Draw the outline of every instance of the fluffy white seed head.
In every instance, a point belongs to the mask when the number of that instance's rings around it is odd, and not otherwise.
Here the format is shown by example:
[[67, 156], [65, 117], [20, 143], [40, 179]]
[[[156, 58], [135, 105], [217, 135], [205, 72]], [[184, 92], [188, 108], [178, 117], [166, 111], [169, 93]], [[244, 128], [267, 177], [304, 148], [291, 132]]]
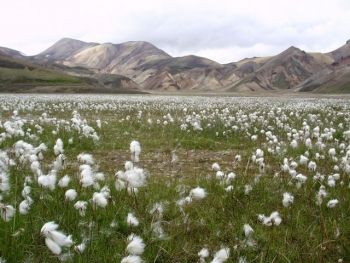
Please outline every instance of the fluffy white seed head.
[[283, 206], [288, 207], [292, 205], [294, 201], [294, 196], [287, 192], [286, 191], [283, 195], [283, 201], [282, 199]]
[[226, 247], [223, 248], [216, 252], [212, 261], [212, 263], [221, 263], [227, 261], [227, 260], [229, 257], [230, 252], [230, 248]]
[[123, 258], [121, 262], [122, 263], [141, 263], [145, 262], [138, 256], [134, 255], [128, 255], [128, 256]]
[[243, 227], [245, 235], [247, 238], [251, 236], [252, 235], [254, 231], [252, 227], [248, 224], [244, 224], [244, 227]]
[[198, 256], [201, 258], [207, 258], [209, 255], [209, 250], [206, 248], [201, 249], [198, 253]]
[[130, 144], [131, 157], [132, 161], [137, 162], [139, 162], [139, 158], [141, 151], [141, 147], [139, 142], [137, 141], [132, 141]]
[[75, 200], [77, 196], [77, 191], [74, 189], [70, 189], [65, 192], [65, 196], [66, 200], [71, 201]]
[[190, 197], [195, 200], [200, 200], [206, 197], [207, 193], [206, 193], [205, 189], [198, 187], [193, 189], [190, 192]]
[[134, 227], [134, 226], [138, 226], [139, 225], [139, 221], [138, 220], [132, 213], [128, 213], [127, 220], [128, 225]]
[[136, 255], [141, 255], [144, 251], [145, 245], [141, 237], [137, 236], [138, 235], [131, 234], [130, 236], [129, 234], [128, 240], [129, 242], [126, 249], [127, 250], [129, 254]]
[[336, 199], [331, 199], [333, 200], [329, 200], [327, 203], [327, 207], [329, 208], [333, 208], [340, 202]]
[[219, 164], [215, 162], [215, 163], [212, 164], [212, 169], [215, 171], [220, 171], [221, 169]]

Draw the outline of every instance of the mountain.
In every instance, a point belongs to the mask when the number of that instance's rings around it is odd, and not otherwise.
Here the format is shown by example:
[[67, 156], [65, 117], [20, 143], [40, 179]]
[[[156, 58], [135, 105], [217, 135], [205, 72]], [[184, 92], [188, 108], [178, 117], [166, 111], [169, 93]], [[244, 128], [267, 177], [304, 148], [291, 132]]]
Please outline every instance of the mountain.
[[97, 43], [86, 43], [82, 41], [77, 40], [68, 38], [63, 38], [56, 43], [52, 46], [47, 49], [36, 56], [36, 59], [42, 59], [61, 60], [65, 60], [69, 57], [73, 55], [81, 50], [98, 45]]
[[0, 55], [3, 56], [7, 57], [14, 58], [24, 59], [25, 56], [20, 52], [9, 48], [4, 47], [0, 47]]
[[[47, 62], [47, 59], [35, 59], [31, 57], [27, 57], [18, 51], [6, 48], [0, 47], [0, 92], [66, 92], [70, 93], [74, 92], [85, 93], [89, 92], [114, 93], [140, 93], [140, 87], [130, 79], [124, 76], [113, 75], [109, 76], [107, 74], [99, 76], [87, 77], [95, 73], [86, 68], [72, 67]], [[77, 77], [77, 72], [85, 76]]]
[[150, 43], [142, 41], [132, 41], [119, 44], [107, 43], [88, 43], [74, 39], [64, 38], [36, 56], [26, 57], [20, 52], [6, 48], [0, 48], [0, 56], [7, 56], [13, 60], [36, 64], [46, 69], [75, 77], [90, 85], [104, 89], [136, 91], [161, 90], [171, 90], [176, 91], [189, 90], [193, 91], [236, 92], [277, 92], [281, 91], [296, 92], [345, 93], [350, 93], [350, 40], [344, 45], [329, 53], [310, 53], [293, 46], [274, 56], [246, 58], [240, 61], [226, 64], [221, 64], [209, 59], [192, 55], [180, 57], [173, 57]]

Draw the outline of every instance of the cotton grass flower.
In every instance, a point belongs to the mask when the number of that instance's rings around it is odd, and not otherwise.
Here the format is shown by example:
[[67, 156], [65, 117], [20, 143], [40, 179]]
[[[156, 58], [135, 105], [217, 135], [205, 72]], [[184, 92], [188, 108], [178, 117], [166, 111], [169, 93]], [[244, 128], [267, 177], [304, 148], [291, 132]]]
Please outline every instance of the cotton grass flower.
[[139, 158], [141, 151], [141, 147], [139, 142], [137, 141], [133, 141], [130, 143], [131, 159], [131, 160], [135, 162], [139, 162]]
[[77, 156], [78, 161], [82, 163], [91, 165], [94, 164], [94, 159], [92, 155], [90, 154], [88, 154], [82, 153]]
[[127, 220], [127, 224], [132, 227], [137, 226], [139, 225], [139, 221], [132, 213], [128, 213]]
[[212, 261], [210, 262], [213, 263], [221, 263], [227, 261], [228, 257], [229, 259], [230, 252], [230, 248], [226, 247], [223, 248], [216, 252]]
[[306, 156], [302, 155], [300, 155], [300, 162], [299, 160], [300, 164], [305, 165], [307, 164], [308, 160], [308, 158]]
[[128, 236], [128, 244], [126, 248], [129, 254], [134, 255], [140, 255], [144, 252], [145, 246], [144, 242], [143, 242], [142, 238], [134, 234], [132, 234]]
[[325, 187], [322, 185], [321, 185], [319, 190], [316, 195], [316, 204], [320, 206], [321, 206], [322, 203], [324, 198], [328, 196], [328, 194]]
[[294, 200], [294, 196], [287, 192], [286, 191], [283, 195], [283, 199], [282, 202], [284, 207], [289, 207], [293, 204]]
[[155, 203], [150, 211], [150, 214], [154, 216], [155, 218], [159, 220], [163, 218], [164, 206], [162, 203]]
[[95, 205], [100, 207], [105, 208], [107, 206], [108, 202], [108, 201], [103, 193], [94, 192], [92, 200]]
[[258, 216], [258, 220], [262, 222], [264, 225], [269, 226], [277, 226], [281, 224], [282, 220], [282, 219], [277, 211], [274, 212], [273, 211], [269, 217], [267, 217], [263, 214], [259, 214]]
[[70, 182], [71, 181], [70, 176], [66, 175], [62, 177], [58, 182], [58, 186], [62, 188], [66, 188]]
[[60, 246], [50, 238], [45, 238], [45, 243], [51, 252], [57, 255], [61, 254], [62, 250], [61, 246]]
[[65, 192], [65, 196], [66, 200], [71, 201], [75, 200], [78, 194], [76, 190], [74, 189], [70, 189]]
[[80, 215], [80, 216], [84, 217], [85, 216], [88, 203], [87, 201], [78, 201], [74, 204], [74, 208], [78, 210]]
[[83, 170], [81, 172], [80, 177], [80, 181], [79, 181], [82, 187], [85, 188], [93, 185], [94, 183], [93, 171], [89, 165], [85, 165]]
[[193, 189], [190, 192], [189, 196], [194, 200], [200, 200], [206, 197], [207, 193], [206, 193], [205, 189], [198, 187]]
[[201, 249], [198, 253], [199, 258], [200, 256], [199, 263], [205, 263], [205, 258], [209, 257], [209, 253], [210, 254], [208, 249], [206, 248]]
[[244, 187], [244, 191], [245, 195], [249, 195], [253, 188], [252, 187], [250, 184], [246, 184]]
[[56, 140], [56, 144], [54, 146], [54, 153], [57, 157], [60, 154], [64, 153], [63, 144], [63, 142], [60, 138]]
[[7, 205], [0, 203], [0, 214], [3, 220], [6, 222], [10, 221], [11, 219], [14, 215], [16, 210], [15, 209], [12, 205]]
[[244, 224], [243, 228], [245, 235], [246, 238], [252, 237], [250, 236], [252, 235], [254, 231], [252, 227], [248, 224]]
[[226, 190], [224, 191], [228, 192], [232, 192], [234, 189], [233, 185], [230, 185], [224, 189]]
[[333, 200], [329, 200], [327, 203], [327, 207], [330, 208], [334, 208], [337, 204], [338, 206], [339, 201], [336, 199], [331, 199]]
[[124, 173], [126, 182], [128, 187], [136, 188], [144, 186], [146, 183], [146, 176], [143, 169], [134, 167], [136, 168], [131, 169], [133, 170], [129, 170]]
[[71, 235], [67, 236], [67, 235], [59, 231], [55, 230], [50, 230], [52, 231], [41, 231], [45, 237], [45, 243], [51, 252], [57, 255], [61, 254], [63, 246], [68, 248], [72, 246], [73, 244], [72, 237]]
[[28, 214], [30, 207], [31, 204], [30, 203], [28, 200], [24, 200], [20, 203], [19, 208], [19, 210], [20, 214], [24, 214], [22, 215]]
[[57, 224], [53, 221], [45, 223], [41, 229], [40, 234], [40, 235], [44, 235], [44, 236], [48, 235], [49, 231], [52, 231], [57, 229], [59, 225]]
[[220, 171], [221, 169], [219, 164], [215, 162], [215, 163], [212, 164], [212, 169], [215, 171]]
[[121, 263], [141, 263], [145, 262], [141, 259], [141, 257], [134, 255], [127, 255], [129, 256], [125, 257], [121, 260]]
[[86, 247], [85, 243], [82, 243], [76, 246], [74, 246], [74, 249], [77, 253], [82, 254], [84, 251]]

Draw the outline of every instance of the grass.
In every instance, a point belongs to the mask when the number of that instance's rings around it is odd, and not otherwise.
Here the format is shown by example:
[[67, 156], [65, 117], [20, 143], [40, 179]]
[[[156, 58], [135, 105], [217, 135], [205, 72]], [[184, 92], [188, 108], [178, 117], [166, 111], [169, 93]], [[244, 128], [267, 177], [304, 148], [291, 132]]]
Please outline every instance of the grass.
[[[349, 129], [349, 103], [347, 99], [263, 98], [140, 96], [63, 95], [59, 97], [51, 95], [29, 95], [17, 96], [5, 95], [0, 98], [0, 134], [9, 134], [7, 123], [24, 131], [24, 136], [1, 137], [0, 151], [7, 154], [16, 164], [1, 172], [9, 175], [11, 188], [7, 191], [0, 192], [2, 204], [11, 205], [17, 209], [15, 214], [7, 223], [0, 218], [0, 257], [8, 262], [119, 262], [129, 254], [126, 250], [128, 237], [132, 232], [140, 236], [146, 245], [145, 252], [140, 256], [147, 262], [199, 262], [198, 252], [205, 246], [210, 250], [209, 262], [213, 259], [215, 252], [224, 247], [230, 248], [230, 255], [227, 262], [237, 262], [244, 257], [247, 262], [320, 262], [349, 261], [350, 229], [348, 225], [349, 211], [349, 176], [344, 169], [339, 170], [340, 178], [332, 188], [327, 183], [327, 176], [336, 173], [333, 169], [334, 165], [340, 165], [347, 151], [341, 152], [340, 144], [349, 145], [342, 135]], [[68, 174], [72, 179], [67, 188], [61, 188], [56, 184], [53, 190], [41, 186], [35, 181], [30, 161], [20, 162], [29, 158], [25, 151], [16, 155], [14, 145], [20, 140], [30, 143], [35, 148], [44, 142], [48, 148], [40, 162], [43, 174], [49, 174], [57, 157], [53, 150], [59, 137], [64, 144], [65, 165], [57, 169], [57, 180]], [[142, 148], [140, 163], [134, 163], [145, 171], [148, 184], [139, 188], [137, 195], [129, 194], [125, 188], [119, 191], [115, 188], [115, 172], [125, 170], [124, 163], [131, 159], [129, 146], [132, 140], [140, 141]], [[103, 208], [92, 204], [93, 193], [101, 191], [91, 186], [85, 188], [79, 183], [80, 173], [77, 156], [82, 153], [92, 154], [95, 161], [91, 166], [95, 172], [104, 172], [105, 180], [97, 181], [101, 187], [108, 186], [110, 190], [107, 207]], [[42, 226], [48, 221], [55, 221], [60, 231], [72, 235], [75, 244], [57, 256], [50, 251], [40, 233]], [[287, 172], [280, 171], [285, 158], [298, 162], [297, 172], [307, 176], [307, 181], [297, 188], [295, 179]], [[22, 192], [26, 176], [32, 177], [30, 197], [34, 200], [27, 215], [19, 213], [19, 204], [23, 201]], [[296, 135], [306, 130], [304, 122], [309, 125], [313, 146], [309, 150], [299, 138], [297, 148], [291, 148], [288, 133]], [[316, 146], [317, 138], [311, 135], [315, 126], [321, 126], [321, 134], [329, 135], [325, 129], [334, 128], [333, 139], [324, 138], [325, 148], [322, 152]], [[205, 189], [207, 197], [185, 205], [179, 205], [178, 201], [186, 197], [196, 186]], [[277, 210], [282, 218], [281, 225], [267, 226], [258, 220], [258, 214], [268, 215]], [[216, 161], [224, 174], [235, 172], [235, 180], [226, 183], [218, 178], [211, 166]], [[316, 172], [299, 163], [300, 155], [306, 152], [317, 164]], [[252, 156], [258, 148], [263, 150], [265, 169], [261, 171]], [[86, 214], [83, 218], [74, 207], [76, 200], [88, 201]], [[316, 195], [321, 185], [325, 186], [328, 193], [321, 206], [316, 204]], [[282, 198], [285, 191], [294, 195], [294, 203], [289, 207], [283, 207]], [[65, 201], [66, 189], [75, 189], [79, 195], [75, 201]], [[141, 223], [137, 226], [129, 226], [126, 221], [128, 213], [133, 213]], [[243, 231], [243, 224], [248, 224], [255, 230], [251, 237], [255, 241], [248, 240]], [[261, 131], [272, 131], [278, 142], [271, 142]], [[73, 111], [77, 113], [74, 117], [80, 119], [80, 131], [73, 128]], [[156, 203], [161, 204], [164, 210], [161, 215], [151, 211]], [[327, 208], [326, 203], [332, 199], [339, 199], [339, 204], [334, 208]], [[77, 253], [74, 246], [85, 242], [86, 248], [83, 253]], [[335, 148], [337, 160], [333, 160], [327, 153], [330, 148]], [[312, 180], [318, 172], [326, 177], [323, 182]], [[94, 129], [86, 137], [82, 132], [82, 127]], [[95, 131], [100, 139], [94, 141], [91, 135]], [[324, 155], [324, 160], [316, 160], [317, 153]], [[246, 185], [252, 186], [252, 192], [246, 193]], [[233, 191], [227, 192], [224, 188], [233, 185]], [[194, 122], [200, 123], [200, 128], [194, 130]], [[259, 135], [256, 141], [250, 139], [253, 134]], [[236, 155], [241, 155], [242, 161], [235, 161]], [[97, 127], [96, 119], [101, 120], [101, 128]], [[159, 231], [155, 226], [161, 226], [164, 236]], [[39, 132], [36, 125], [40, 125], [44, 131]]]
[[18, 69], [0, 68], [0, 73], [1, 83], [4, 85], [18, 84], [33, 85], [45, 85], [49, 86], [54, 85], [52, 86], [61, 85], [82, 85], [83, 83], [77, 79], [73, 77], [63, 74], [44, 71], [26, 70]]

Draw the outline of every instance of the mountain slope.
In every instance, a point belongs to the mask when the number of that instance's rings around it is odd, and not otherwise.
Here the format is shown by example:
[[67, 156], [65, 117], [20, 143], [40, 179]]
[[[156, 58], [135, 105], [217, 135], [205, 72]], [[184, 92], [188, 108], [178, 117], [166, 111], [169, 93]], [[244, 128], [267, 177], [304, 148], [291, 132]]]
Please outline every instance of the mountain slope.
[[[49, 67], [34, 63], [28, 58], [23, 56], [17, 51], [0, 48], [0, 88], [0, 92], [96, 92], [110, 93], [131, 92], [135, 93], [139, 91], [140, 87], [130, 79], [124, 76], [114, 76], [104, 83], [104, 81], [99, 81], [100, 77], [94, 78], [83, 78], [70, 75], [64, 73], [64, 70], [58, 70], [61, 69], [53, 64]], [[71, 67], [65, 70], [72, 70]], [[5, 50], [7, 55], [2, 51]]]
[[150, 43], [142, 41], [132, 41], [119, 44], [105, 43], [88, 43], [68, 38], [64, 38], [36, 56], [28, 57], [17, 51], [0, 47], [0, 56], [8, 58], [0, 63], [0, 67], [11, 68], [18, 68], [25, 70], [21, 63], [37, 66], [29, 66], [26, 70], [39, 66], [51, 72], [57, 72], [77, 77], [85, 83], [109, 89], [148, 90], [169, 90], [218, 91], [277, 92], [281, 90], [303, 92], [349, 92], [350, 41], [341, 47], [329, 53], [308, 53], [293, 46], [274, 56], [249, 58], [223, 65], [209, 59], [192, 55], [181, 57], [173, 57]]
[[65, 60], [67, 59], [76, 53], [86, 48], [93, 47], [99, 44], [95, 43], [88, 43], [78, 40], [67, 38], [63, 38], [47, 49], [36, 56], [34, 57], [37, 59], [47, 59], [49, 58], [55, 60]]

